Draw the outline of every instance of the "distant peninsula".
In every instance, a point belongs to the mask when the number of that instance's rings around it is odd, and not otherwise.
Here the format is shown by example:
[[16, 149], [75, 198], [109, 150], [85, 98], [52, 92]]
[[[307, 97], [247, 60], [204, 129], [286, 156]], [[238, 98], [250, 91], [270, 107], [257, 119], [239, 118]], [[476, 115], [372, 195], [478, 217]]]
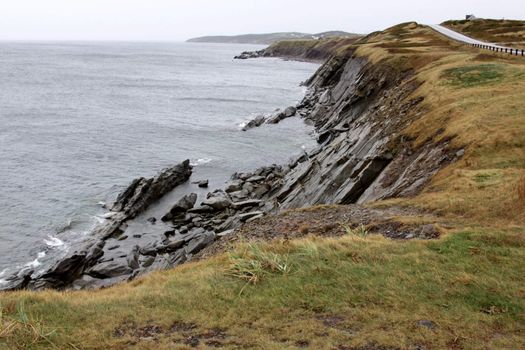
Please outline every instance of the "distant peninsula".
[[187, 42], [214, 43], [225, 43], [248, 44], [253, 44], [270, 45], [278, 41], [289, 40], [321, 39], [333, 37], [350, 37], [350, 38], [359, 36], [360, 35], [341, 31], [330, 31], [322, 33], [314, 34], [295, 32], [268, 33], [266, 34], [250, 34], [230, 36], [207, 36], [189, 39]]

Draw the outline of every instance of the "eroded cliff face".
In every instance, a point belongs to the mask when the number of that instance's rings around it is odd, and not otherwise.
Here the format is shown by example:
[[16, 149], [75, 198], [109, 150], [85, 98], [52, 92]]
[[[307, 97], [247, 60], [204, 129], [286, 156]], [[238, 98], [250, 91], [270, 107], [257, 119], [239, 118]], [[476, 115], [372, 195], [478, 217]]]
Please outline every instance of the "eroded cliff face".
[[403, 130], [424, 113], [423, 98], [415, 93], [420, 84], [410, 69], [406, 70], [388, 63], [372, 64], [364, 57], [352, 56], [348, 58], [332, 58], [309, 81], [311, 91], [298, 108], [299, 113], [309, 122], [314, 124], [319, 134], [319, 147], [295, 164], [283, 179], [283, 185], [269, 196], [275, 196], [277, 208], [295, 208], [320, 204], [339, 204], [362, 203], [393, 197], [416, 195], [440, 168], [462, 154], [447, 148], [448, 142], [437, 144], [429, 143], [417, 148], [402, 134]]

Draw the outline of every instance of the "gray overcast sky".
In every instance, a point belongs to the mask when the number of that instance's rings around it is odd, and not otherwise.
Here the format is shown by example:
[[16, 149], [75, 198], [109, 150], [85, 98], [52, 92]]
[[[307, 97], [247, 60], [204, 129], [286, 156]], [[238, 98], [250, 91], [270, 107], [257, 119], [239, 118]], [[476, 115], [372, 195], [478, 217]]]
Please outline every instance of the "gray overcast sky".
[[359, 0], [320, 0], [316, 1], [304, 0], [190, 0], [186, 1], [160, 0], [0, 0], [0, 40], [170, 40], [177, 41], [204, 35], [258, 33], [284, 31], [319, 32], [329, 30], [343, 30], [351, 32], [364, 33], [382, 29], [398, 23], [414, 20], [423, 23], [439, 23], [447, 19], [463, 18], [469, 12], [481, 17], [525, 19], [525, 0]]

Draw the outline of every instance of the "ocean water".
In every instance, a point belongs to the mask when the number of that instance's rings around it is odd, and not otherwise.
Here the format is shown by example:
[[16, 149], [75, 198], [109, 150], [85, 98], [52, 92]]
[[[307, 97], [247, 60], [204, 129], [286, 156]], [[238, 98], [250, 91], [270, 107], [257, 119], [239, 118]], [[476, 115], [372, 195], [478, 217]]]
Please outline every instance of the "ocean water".
[[24, 266], [38, 267], [47, 258], [67, 249], [69, 239], [87, 234], [104, 212], [99, 203], [109, 202], [136, 177], [153, 175], [162, 169], [189, 158], [196, 166], [192, 180], [210, 179], [211, 188], [221, 187], [232, 173], [274, 163], [283, 163], [303, 148], [314, 144], [310, 129], [297, 118], [290, 118], [276, 126], [265, 126], [243, 133], [238, 126], [258, 113], [269, 113], [296, 103], [305, 93], [300, 84], [318, 68], [316, 64], [269, 59], [235, 61], [231, 58], [243, 50], [261, 49], [255, 45], [190, 44], [182, 43], [36, 43], [0, 42], [0, 280], [14, 270]]

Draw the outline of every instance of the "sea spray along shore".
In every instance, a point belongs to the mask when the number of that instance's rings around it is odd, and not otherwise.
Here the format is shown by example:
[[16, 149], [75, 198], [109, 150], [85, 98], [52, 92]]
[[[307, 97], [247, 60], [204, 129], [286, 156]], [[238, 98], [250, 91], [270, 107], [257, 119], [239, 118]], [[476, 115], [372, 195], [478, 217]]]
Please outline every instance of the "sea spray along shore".
[[[155, 228], [164, 219], [172, 228], [162, 244], [136, 250], [119, 269], [141, 271], [146, 258], [152, 263], [183, 256], [191, 260], [169, 271], [158, 272], [102, 290], [74, 292], [12, 292], [1, 295], [6, 323], [17, 331], [6, 332], [6, 342], [45, 348], [49, 343], [59, 348], [117, 348], [155, 349], [220, 348], [395, 350], [416, 349], [519, 349], [525, 347], [523, 311], [525, 206], [524, 59], [489, 53], [447, 39], [426, 26], [407, 22], [368, 36], [336, 52], [307, 83], [311, 90], [294, 111], [317, 129], [318, 145], [288, 164], [271, 166], [234, 175], [227, 187], [199, 200], [193, 194], [172, 202], [172, 209], [156, 217]], [[149, 192], [174, 174], [170, 170], [151, 179], [138, 179], [120, 197], [114, 215], [134, 214], [160, 192]], [[78, 281], [111, 281], [90, 274], [91, 269], [105, 267], [98, 259]], [[188, 161], [177, 166], [184, 179], [190, 170]], [[112, 245], [129, 239], [116, 229]], [[27, 329], [42, 329], [35, 337]], [[27, 285], [50, 282], [30, 280]], [[88, 253], [76, 257], [85, 262]]]

